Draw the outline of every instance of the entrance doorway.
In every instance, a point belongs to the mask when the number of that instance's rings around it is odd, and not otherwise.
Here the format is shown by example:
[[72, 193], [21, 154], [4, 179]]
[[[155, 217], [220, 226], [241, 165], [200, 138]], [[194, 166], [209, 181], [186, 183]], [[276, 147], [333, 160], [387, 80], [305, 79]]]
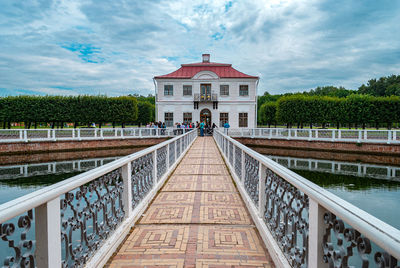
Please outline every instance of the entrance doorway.
[[211, 127], [211, 111], [208, 109], [203, 109], [202, 111], [201, 109], [200, 116], [200, 122], [205, 122], [206, 125], [210, 127]]

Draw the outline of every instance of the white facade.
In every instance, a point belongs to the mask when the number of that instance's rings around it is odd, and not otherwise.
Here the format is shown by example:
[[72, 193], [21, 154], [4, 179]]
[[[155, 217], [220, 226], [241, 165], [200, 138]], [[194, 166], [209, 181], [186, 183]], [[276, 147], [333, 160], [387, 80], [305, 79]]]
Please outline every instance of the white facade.
[[[256, 127], [257, 104], [257, 96], [256, 96], [258, 81], [258, 77], [244, 78], [227, 78], [219, 77], [216, 72], [205, 70], [201, 70], [192, 77], [183, 79], [163, 77], [154, 77], [156, 88], [156, 120], [166, 122], [166, 112], [173, 116], [173, 124], [184, 122], [184, 113], [191, 114], [192, 122], [201, 122], [200, 115], [204, 113], [204, 109], [208, 109], [211, 113], [211, 124], [214, 123], [219, 127], [224, 123], [219, 120], [222, 113], [228, 113], [228, 122], [231, 128], [245, 127], [252, 128]], [[206, 94], [201, 94], [201, 88], [202, 84], [204, 88], [211, 84], [211, 98], [207, 100], [207, 96], [201, 96]], [[221, 95], [221, 85], [228, 86], [229, 96]], [[184, 95], [183, 86], [191, 86], [191, 95]], [[240, 96], [239, 91], [241, 85], [245, 93], [248, 86], [248, 95]], [[239, 114], [241, 117], [241, 124], [239, 127]], [[172, 95], [168, 95], [171, 91], [172, 85]], [[219, 68], [214, 66], [214, 70]], [[247, 118], [247, 126], [246, 123], [246, 116]], [[227, 116], [223, 114], [222, 117]]]

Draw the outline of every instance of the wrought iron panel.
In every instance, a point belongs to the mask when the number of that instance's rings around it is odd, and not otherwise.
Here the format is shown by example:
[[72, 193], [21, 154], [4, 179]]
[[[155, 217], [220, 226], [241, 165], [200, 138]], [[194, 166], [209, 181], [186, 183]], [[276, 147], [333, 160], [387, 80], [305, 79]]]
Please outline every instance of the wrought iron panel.
[[232, 166], [233, 164], [233, 151], [234, 147], [232, 142], [229, 142], [229, 161]]
[[239, 148], [235, 146], [235, 172], [241, 181], [242, 177], [242, 150]]
[[174, 164], [175, 160], [175, 143], [173, 142], [169, 144], [169, 165], [170, 167]]
[[258, 207], [259, 193], [259, 161], [255, 159], [246, 153], [245, 154], [245, 170], [244, 183], [244, 187], [246, 191], [257, 207]]
[[64, 194], [64, 198], [60, 199], [61, 217], [61, 238], [63, 245], [63, 252], [62, 267], [82, 267], [86, 262], [117, 227], [123, 220], [125, 215], [122, 202], [123, 183], [121, 173], [121, 167], [92, 181], [76, 189]]
[[1, 241], [8, 244], [8, 248], [7, 252], [2, 252], [3, 255], [13, 254], [4, 258], [6, 259], [1, 260], [3, 264], [2, 267], [35, 267], [35, 258], [34, 254], [35, 244], [35, 240], [30, 238], [34, 236], [34, 230], [30, 228], [34, 222], [32, 209], [17, 218], [15, 218], [9, 222], [0, 224], [0, 235]]
[[292, 267], [307, 267], [308, 249], [308, 243], [309, 225], [308, 221], [309, 201], [309, 197], [296, 188], [271, 170], [266, 168], [265, 189], [266, 198], [264, 220], [268, 228], [279, 246], [282, 250]]
[[134, 209], [147, 194], [152, 188], [154, 183], [153, 171], [154, 167], [153, 158], [153, 153], [149, 153], [133, 161], [132, 162], [132, 171], [131, 175], [132, 185], [132, 208]]
[[176, 141], [176, 145], [177, 153], [176, 158], [180, 158], [179, 157], [181, 153], [181, 139], [177, 139]]
[[157, 150], [157, 180], [158, 180], [166, 173], [167, 169], [167, 146], [165, 146], [158, 149]]
[[325, 232], [323, 239], [324, 262], [328, 263], [329, 267], [337, 268], [344, 267], [372, 267], [393, 268], [391, 267], [399, 268], [399, 260], [398, 260], [374, 244], [366, 237], [350, 226], [346, 224], [333, 213], [328, 212], [324, 214]]

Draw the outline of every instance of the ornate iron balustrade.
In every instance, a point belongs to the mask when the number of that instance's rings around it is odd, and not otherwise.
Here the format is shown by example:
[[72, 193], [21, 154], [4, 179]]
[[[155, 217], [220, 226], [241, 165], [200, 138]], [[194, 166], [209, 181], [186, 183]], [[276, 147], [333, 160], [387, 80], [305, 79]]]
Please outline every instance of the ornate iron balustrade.
[[298, 129], [276, 128], [256, 128], [252, 129], [242, 128], [234, 129], [229, 129], [229, 137], [245, 137], [258, 138], [275, 139], [298, 140], [306, 140], [313, 141], [311, 140], [338, 142], [356, 142], [360, 143], [364, 142], [373, 143], [400, 143], [400, 130], [360, 130], [314, 129]]
[[183, 133], [171, 128], [79, 128], [75, 129], [0, 129], [0, 143], [20, 142], [41, 141], [53, 141], [74, 140], [78, 141], [83, 140], [93, 140], [116, 139], [148, 138], [151, 137], [173, 137]]
[[[127, 235], [131, 227], [141, 214], [183, 156], [197, 136], [197, 130], [193, 130], [182, 135], [99, 167], [6, 203], [0, 206], [0, 263], [4, 267], [79, 267], [83, 266], [98, 267], [104, 265], [117, 246], [117, 242]], [[179, 157], [175, 149], [178, 142], [181, 149]]]
[[218, 94], [214, 93], [208, 94], [203, 94], [195, 93], [194, 96], [193, 100], [196, 102], [205, 102], [214, 101], [218, 101]]
[[[293, 172], [232, 139], [216, 129], [214, 136], [220, 150], [235, 180], [239, 190], [265, 243], [269, 249], [279, 249], [276, 253], [271, 255], [277, 266], [308, 267], [316, 267], [320, 268], [329, 267], [400, 267], [400, 231], [336, 196]], [[234, 152], [234, 165], [229, 161], [230, 151]], [[228, 141], [234, 146], [226, 152], [225, 146]]]

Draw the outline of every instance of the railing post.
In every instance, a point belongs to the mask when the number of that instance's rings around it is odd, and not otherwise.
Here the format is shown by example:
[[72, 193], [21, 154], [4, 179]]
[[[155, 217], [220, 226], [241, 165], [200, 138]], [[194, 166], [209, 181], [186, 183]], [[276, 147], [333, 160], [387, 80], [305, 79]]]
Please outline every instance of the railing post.
[[358, 130], [358, 142], [361, 142], [362, 138], [362, 130]]
[[397, 142], [395, 141], [397, 141], [397, 137], [396, 136], [397, 133], [394, 129], [393, 132], [393, 141]]
[[24, 132], [24, 141], [27, 142], [28, 142], [28, 139], [27, 130], [22, 131]]
[[52, 132], [52, 138], [55, 142], [56, 140], [56, 129], [53, 129]]
[[339, 128], [338, 133], [338, 138], [340, 141], [341, 137], [341, 130]]
[[315, 139], [318, 139], [319, 137], [319, 131], [317, 128], [315, 131]]
[[61, 249], [61, 232], [60, 209], [60, 198], [58, 197], [50, 201], [35, 208], [35, 224], [36, 246], [36, 250], [35, 254], [37, 263], [36, 264], [37, 267], [61, 267], [62, 258]]
[[79, 127], [77, 130], [78, 140], [81, 140], [81, 130]]
[[132, 195], [131, 174], [131, 169], [132, 171], [131, 161], [128, 162], [128, 163], [123, 166], [122, 167], [123, 190], [123, 203], [125, 211], [125, 217], [128, 218], [132, 215]]
[[125, 129], [122, 128], [120, 129], [121, 133], [121, 138], [124, 139], [124, 135], [123, 130]]
[[312, 129], [309, 129], [309, 140], [313, 139], [312, 138]]
[[309, 226], [308, 259], [308, 267], [314, 267], [323, 268], [328, 266], [323, 260], [323, 244], [322, 242], [325, 229], [324, 224], [323, 216], [326, 211], [323, 207], [319, 205], [316, 201], [310, 198], [309, 201]]
[[298, 129], [295, 129], [295, 133], [294, 137], [297, 138], [298, 134]]
[[366, 142], [368, 138], [367, 131], [368, 130], [363, 130], [363, 138], [365, 142]]
[[392, 135], [392, 131], [390, 130], [388, 130], [388, 139], [387, 143], [390, 144], [391, 143]]
[[100, 135], [101, 139], [104, 139], [104, 136], [103, 129], [100, 129]]
[[97, 128], [95, 128], [94, 131], [94, 138], [97, 138]]
[[245, 153], [243, 149], [240, 151], [242, 152], [241, 155], [242, 160], [241, 163], [241, 181], [244, 186], [245, 174]]
[[258, 208], [259, 216], [262, 220], [263, 219], [265, 214], [266, 194], [264, 189], [265, 189], [266, 170], [264, 167], [261, 161], [260, 160], [259, 167], [259, 201]]
[[269, 139], [272, 139], [272, 134], [273, 130], [271, 128], [269, 131]]
[[72, 135], [71, 136], [73, 140], [75, 137], [75, 129], [72, 129]]
[[166, 161], [167, 171], [168, 171], [170, 167], [169, 162], [170, 155], [169, 150], [170, 152], [169, 146], [170, 148], [169, 144], [165, 145], [167, 146], [167, 154]]
[[51, 139], [51, 131], [49, 128], [47, 131], [47, 139]]
[[154, 150], [153, 153], [152, 158], [153, 156], [153, 183], [154, 181], [153, 185], [155, 185], [157, 182], [157, 150]]
[[332, 130], [332, 141], [335, 141], [336, 136], [335, 138], [336, 134], [336, 131], [334, 130]]

